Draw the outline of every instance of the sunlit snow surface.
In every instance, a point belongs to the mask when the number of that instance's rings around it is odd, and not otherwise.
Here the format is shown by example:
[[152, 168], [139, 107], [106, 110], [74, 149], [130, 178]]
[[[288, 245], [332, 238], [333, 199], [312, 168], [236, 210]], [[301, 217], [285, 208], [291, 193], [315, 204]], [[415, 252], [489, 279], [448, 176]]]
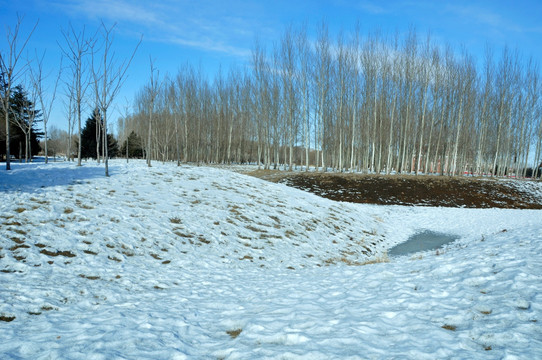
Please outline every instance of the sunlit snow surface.
[[[111, 178], [103, 177], [103, 167], [89, 162], [78, 168], [72, 163], [14, 164], [12, 172], [0, 171], [0, 330], [0, 359], [120, 359], [255, 359], [367, 359], [405, 358], [420, 359], [534, 359], [542, 357], [542, 211], [534, 210], [463, 209], [364, 205], [332, 202], [301, 191], [221, 169], [156, 163], [149, 169], [143, 162], [116, 161], [110, 163]], [[386, 250], [422, 230], [457, 234], [462, 238], [446, 249], [395, 258], [389, 262], [355, 266], [384, 258]]]

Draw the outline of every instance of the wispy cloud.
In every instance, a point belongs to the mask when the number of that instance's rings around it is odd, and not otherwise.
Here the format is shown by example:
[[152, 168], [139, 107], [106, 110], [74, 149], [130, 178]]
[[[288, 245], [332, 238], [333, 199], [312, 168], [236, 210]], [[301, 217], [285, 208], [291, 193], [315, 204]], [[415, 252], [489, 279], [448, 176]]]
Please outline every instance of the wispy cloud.
[[109, 0], [83, 0], [69, 1], [57, 0], [54, 5], [60, 10], [72, 17], [81, 17], [96, 20], [102, 19], [115, 22], [130, 27], [132, 32], [137, 31], [144, 34], [147, 41], [153, 41], [194, 48], [201, 50], [226, 54], [234, 56], [247, 57], [251, 51], [239, 43], [250, 43], [254, 36], [255, 26], [243, 16], [224, 12], [226, 8], [222, 9], [214, 2], [201, 1], [196, 4], [190, 1], [162, 1], [155, 4], [147, 1]]
[[534, 27], [525, 26], [517, 22], [502, 14], [495, 12], [483, 7], [474, 5], [463, 6], [451, 5], [446, 6], [447, 11], [453, 14], [478, 25], [487, 27], [494, 31], [510, 31], [518, 33], [542, 33], [542, 26]]
[[474, 22], [480, 25], [495, 27], [502, 27], [504, 23], [501, 15], [492, 12], [486, 9], [471, 5], [472, 6], [464, 6], [448, 5], [445, 9], [449, 12], [464, 19], [469, 19]]
[[381, 6], [381, 2], [375, 3], [376, 2], [366, 1], [361, 1], [357, 3], [357, 7], [361, 10], [367, 13], [372, 14], [383, 14], [389, 12], [389, 10]]
[[209, 39], [199, 40], [188, 39], [179, 37], [173, 37], [166, 39], [161, 39], [158, 41], [165, 41], [168, 43], [178, 44], [184, 46], [196, 48], [208, 51], [218, 52], [245, 58], [249, 57], [251, 53], [249, 49], [242, 48], [210, 40]]
[[161, 23], [159, 15], [150, 9], [134, 2], [122, 0], [115, 0], [111, 1], [105, 0], [82, 0], [68, 1], [58, 0], [51, 2], [52, 6], [66, 13], [71, 17], [85, 17], [93, 20], [97, 20], [101, 19], [122, 22], [128, 21], [134, 23], [139, 23], [147, 26]]

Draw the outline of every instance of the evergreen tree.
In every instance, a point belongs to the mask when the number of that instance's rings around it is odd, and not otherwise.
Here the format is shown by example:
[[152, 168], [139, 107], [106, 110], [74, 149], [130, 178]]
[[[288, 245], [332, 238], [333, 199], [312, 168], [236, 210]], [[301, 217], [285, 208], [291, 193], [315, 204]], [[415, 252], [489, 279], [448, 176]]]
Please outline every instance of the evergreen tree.
[[109, 158], [113, 158], [119, 156], [119, 149], [117, 140], [116, 140], [112, 134], [107, 134], [108, 154]]
[[126, 156], [126, 152], [128, 148], [128, 158], [143, 158], [143, 143], [141, 138], [133, 131], [132, 131], [122, 145], [119, 156]]
[[[38, 139], [44, 135], [34, 127], [41, 121], [41, 111], [35, 108], [35, 104], [28, 98], [28, 94], [21, 85], [19, 85], [11, 89], [10, 100], [9, 126], [10, 136], [10, 154], [20, 159], [25, 153], [26, 140], [25, 131], [29, 132], [30, 151], [30, 156], [37, 155], [41, 149]], [[6, 130], [4, 111], [0, 107], [0, 158], [4, 158], [6, 154]], [[0, 75], [0, 97], [4, 96], [5, 92], [5, 84], [4, 77]], [[31, 117], [33, 117], [31, 125]]]
[[[98, 109], [95, 109], [92, 114], [87, 120], [81, 134], [81, 153], [83, 158], [90, 158], [97, 159], [97, 145], [99, 140], [100, 152], [100, 156], [103, 156], [102, 152], [103, 136], [101, 128], [103, 124], [101, 115]], [[107, 134], [108, 138], [108, 153], [110, 158], [118, 156], [118, 144], [115, 138], [111, 134]]]

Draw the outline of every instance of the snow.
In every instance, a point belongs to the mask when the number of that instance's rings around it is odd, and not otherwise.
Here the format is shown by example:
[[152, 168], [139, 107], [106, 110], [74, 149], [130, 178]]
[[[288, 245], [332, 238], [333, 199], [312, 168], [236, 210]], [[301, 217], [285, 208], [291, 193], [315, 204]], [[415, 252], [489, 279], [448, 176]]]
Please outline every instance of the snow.
[[[0, 317], [0, 359], [108, 359], [112, 358], [149, 359], [330, 359], [433, 358], [534, 359], [542, 355], [542, 211], [538, 210], [468, 209], [363, 205], [335, 202], [279, 184], [270, 183], [221, 168], [154, 163], [149, 169], [143, 161], [110, 161], [110, 178], [103, 177], [103, 167], [89, 162], [78, 168], [73, 163], [12, 164], [13, 170], [0, 172]], [[438, 251], [388, 258], [385, 251], [423, 229], [460, 236], [460, 240]], [[523, 187], [537, 196], [542, 195], [542, 184], [531, 181]]]

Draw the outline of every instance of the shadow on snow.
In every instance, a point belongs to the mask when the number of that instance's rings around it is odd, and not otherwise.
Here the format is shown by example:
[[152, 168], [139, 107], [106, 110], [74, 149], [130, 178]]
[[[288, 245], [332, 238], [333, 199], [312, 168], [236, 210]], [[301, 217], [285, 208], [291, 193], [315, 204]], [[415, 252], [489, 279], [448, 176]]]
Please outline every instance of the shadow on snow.
[[[65, 166], [52, 166], [40, 162], [34, 163], [18, 163], [12, 162], [10, 171], [5, 170], [5, 163], [3, 168], [0, 168], [0, 192], [18, 191], [31, 192], [44, 188], [58, 186], [64, 186], [73, 184], [95, 178], [105, 177], [105, 170], [103, 166], [94, 164], [83, 163], [81, 167], [76, 166], [75, 163], [65, 163]], [[116, 172], [113, 166], [109, 166], [110, 176], [114, 176]]]

